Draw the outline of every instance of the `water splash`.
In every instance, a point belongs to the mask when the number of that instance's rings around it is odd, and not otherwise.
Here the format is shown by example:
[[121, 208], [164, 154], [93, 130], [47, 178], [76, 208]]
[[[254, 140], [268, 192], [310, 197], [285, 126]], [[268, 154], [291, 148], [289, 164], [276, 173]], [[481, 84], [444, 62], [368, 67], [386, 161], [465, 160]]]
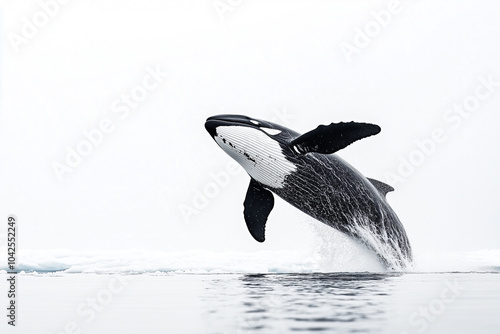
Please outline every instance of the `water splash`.
[[312, 231], [315, 236], [313, 248], [315, 253], [315, 258], [318, 264], [320, 272], [363, 272], [367, 271], [376, 272], [383, 272], [387, 270], [375, 254], [360, 242], [328, 226], [318, 222], [314, 222], [311, 226]]
[[360, 215], [355, 217], [352, 226], [353, 234], [358, 236], [362, 242], [364, 242], [369, 248], [374, 250], [375, 252], [384, 263], [387, 268], [394, 271], [400, 271], [411, 270], [413, 265], [412, 263], [403, 252], [399, 244], [389, 237], [389, 236], [384, 229], [381, 234], [375, 227], [373, 223], [369, 221], [366, 217]]

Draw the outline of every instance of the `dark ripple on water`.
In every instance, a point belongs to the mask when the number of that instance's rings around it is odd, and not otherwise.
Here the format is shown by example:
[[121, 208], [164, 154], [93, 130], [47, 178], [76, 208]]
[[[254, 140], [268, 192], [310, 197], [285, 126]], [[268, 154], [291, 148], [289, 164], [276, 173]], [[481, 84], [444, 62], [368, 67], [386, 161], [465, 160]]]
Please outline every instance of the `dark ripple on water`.
[[[384, 298], [389, 295], [394, 285], [390, 281], [401, 275], [396, 273], [330, 273], [326, 274], [317, 273], [313, 274], [256, 274], [240, 276], [236, 279], [219, 279], [213, 280], [205, 300], [213, 322], [233, 323], [232, 330], [227, 329], [227, 333], [238, 333], [242, 334], [280, 332], [309, 332], [316, 331], [361, 333], [366, 332], [381, 332], [383, 328], [378, 328], [388, 317], [383, 306]], [[357, 326], [349, 326], [355, 322]]]

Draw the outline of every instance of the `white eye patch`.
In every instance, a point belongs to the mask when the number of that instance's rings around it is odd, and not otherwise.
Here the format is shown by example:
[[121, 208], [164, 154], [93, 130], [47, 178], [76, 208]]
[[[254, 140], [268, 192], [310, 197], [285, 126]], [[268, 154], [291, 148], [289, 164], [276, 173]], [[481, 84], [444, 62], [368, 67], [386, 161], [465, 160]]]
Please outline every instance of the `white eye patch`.
[[254, 120], [251, 120], [249, 121], [256, 125], [260, 125], [258, 124], [260, 123]]
[[281, 131], [281, 130], [274, 129], [261, 127], [260, 129], [267, 133], [267, 134], [272, 135], [276, 135], [282, 132]]

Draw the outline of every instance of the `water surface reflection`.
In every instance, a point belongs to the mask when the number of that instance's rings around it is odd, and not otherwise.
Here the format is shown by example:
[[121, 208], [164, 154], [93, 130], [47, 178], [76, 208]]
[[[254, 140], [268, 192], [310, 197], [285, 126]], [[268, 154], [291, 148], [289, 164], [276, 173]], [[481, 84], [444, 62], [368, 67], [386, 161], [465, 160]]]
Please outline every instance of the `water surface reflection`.
[[213, 280], [209, 286], [205, 300], [213, 333], [274, 333], [294, 331], [324, 331], [331, 333], [341, 332], [372, 333], [381, 332], [387, 320], [386, 305], [394, 285], [392, 281], [401, 274], [391, 273], [316, 273], [314, 274], [253, 274], [234, 277], [223, 277]]

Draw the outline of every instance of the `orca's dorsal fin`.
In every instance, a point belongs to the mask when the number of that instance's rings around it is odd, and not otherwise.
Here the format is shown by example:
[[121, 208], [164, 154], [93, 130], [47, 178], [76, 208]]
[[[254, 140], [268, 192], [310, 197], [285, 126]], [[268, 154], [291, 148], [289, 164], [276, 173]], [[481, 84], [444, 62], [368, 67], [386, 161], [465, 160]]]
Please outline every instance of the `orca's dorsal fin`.
[[291, 147], [298, 153], [302, 153], [303, 154], [313, 152], [324, 154], [330, 154], [346, 147], [356, 141], [379, 133], [381, 129], [378, 125], [363, 123], [348, 122], [348, 123], [341, 122], [339, 123], [332, 123], [329, 125], [320, 125], [315, 129], [300, 136], [291, 142]]
[[251, 178], [244, 203], [244, 216], [249, 232], [256, 241], [260, 242], [264, 242], [265, 238], [265, 227], [268, 217], [274, 206], [274, 198], [271, 192], [263, 188], [258, 182]]
[[367, 178], [372, 184], [379, 192], [385, 198], [387, 193], [390, 192], [394, 191], [394, 188], [391, 186], [387, 184], [377, 180], [369, 178]]

